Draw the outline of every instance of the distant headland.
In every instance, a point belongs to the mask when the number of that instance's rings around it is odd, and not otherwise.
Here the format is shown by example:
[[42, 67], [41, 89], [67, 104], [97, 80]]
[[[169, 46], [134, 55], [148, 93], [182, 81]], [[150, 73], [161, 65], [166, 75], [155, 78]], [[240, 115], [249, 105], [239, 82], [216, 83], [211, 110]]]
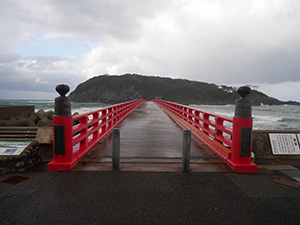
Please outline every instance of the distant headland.
[[[165, 100], [188, 105], [193, 104], [219, 105], [234, 104], [236, 99], [240, 97], [235, 90], [238, 88], [221, 85], [219, 86], [215, 84], [202, 82], [193, 81], [182, 79], [176, 79], [153, 76], [145, 76], [134, 74], [126, 74], [122, 75], [101, 75], [90, 79], [78, 85], [74, 91], [70, 93], [71, 102], [95, 102], [113, 104], [136, 99], [143, 99], [150, 100], [156, 98], [160, 98]], [[263, 104], [268, 105], [280, 105], [284, 104], [293, 105], [300, 105], [300, 102], [290, 101], [281, 101], [256, 90], [252, 90], [248, 97], [252, 101], [252, 105], [259, 105]]]

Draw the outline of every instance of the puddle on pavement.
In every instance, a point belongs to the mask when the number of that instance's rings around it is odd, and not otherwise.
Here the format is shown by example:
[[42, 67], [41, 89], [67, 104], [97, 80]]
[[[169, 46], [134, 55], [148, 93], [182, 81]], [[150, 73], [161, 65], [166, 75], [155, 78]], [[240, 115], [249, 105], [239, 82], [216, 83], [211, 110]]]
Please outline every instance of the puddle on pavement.
[[299, 189], [300, 185], [300, 183], [296, 181], [288, 179], [282, 178], [278, 179], [274, 179], [274, 183], [275, 182], [280, 185], [286, 188], [292, 188]]
[[30, 177], [22, 176], [15, 176], [4, 180], [0, 182], [0, 184], [4, 184], [17, 185], [25, 183], [26, 181], [30, 179]]

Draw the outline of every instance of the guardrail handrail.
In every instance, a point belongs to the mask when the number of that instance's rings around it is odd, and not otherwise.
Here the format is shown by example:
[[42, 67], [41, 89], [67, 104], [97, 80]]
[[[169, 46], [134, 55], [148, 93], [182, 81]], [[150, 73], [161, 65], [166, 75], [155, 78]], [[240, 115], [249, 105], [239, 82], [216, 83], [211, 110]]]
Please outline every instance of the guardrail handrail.
[[[232, 139], [229, 137], [232, 137], [232, 130], [233, 118], [213, 113], [208, 112], [198, 109], [179, 104], [160, 100], [151, 100], [158, 103], [165, 107], [172, 112], [186, 121], [198, 128], [202, 131], [207, 134], [212, 138], [217, 140], [224, 144], [225, 146], [232, 147]], [[224, 120], [231, 124], [229, 126], [224, 124]], [[224, 136], [223, 133], [225, 133], [229, 136]], [[214, 120], [211, 120], [210, 116], [214, 118]]]
[[[185, 127], [190, 129], [195, 136], [202, 141], [218, 156], [236, 172], [247, 173], [258, 173], [259, 169], [255, 164], [251, 162], [252, 142], [252, 128], [251, 101], [249, 109], [249, 101], [244, 94], [245, 88], [241, 87], [238, 91], [238, 93], [242, 92], [241, 98], [236, 101], [236, 106], [235, 117], [231, 118], [229, 117], [207, 112], [202, 110], [190, 107], [172, 102], [155, 99], [151, 100], [157, 103], [170, 117]], [[246, 86], [246, 92], [249, 91]]]
[[[77, 115], [72, 117], [73, 123], [79, 120], [79, 124], [73, 126], [73, 132], [72, 130], [73, 135], [79, 132], [81, 133], [73, 138], [73, 146], [79, 143], [84, 139], [85, 139], [94, 133], [97, 137], [97, 130], [100, 131], [100, 134], [104, 133], [108, 133], [113, 127], [129, 114], [132, 110], [146, 100], [134, 100], [136, 101], [131, 101], [111, 106], [101, 109], [85, 113]], [[94, 118], [89, 119], [90, 115]], [[97, 124], [99, 122], [102, 124]]]
[[[136, 108], [146, 100], [142, 99], [122, 103], [85, 113], [73, 116], [72, 117], [68, 111], [65, 116], [61, 107], [68, 107], [69, 99], [59, 92], [61, 96], [55, 99], [55, 103], [56, 113], [53, 117], [53, 160], [48, 165], [48, 171], [63, 171], [70, 170], [80, 159], [118, 124]], [[57, 104], [62, 104], [61, 106], [57, 106]]]

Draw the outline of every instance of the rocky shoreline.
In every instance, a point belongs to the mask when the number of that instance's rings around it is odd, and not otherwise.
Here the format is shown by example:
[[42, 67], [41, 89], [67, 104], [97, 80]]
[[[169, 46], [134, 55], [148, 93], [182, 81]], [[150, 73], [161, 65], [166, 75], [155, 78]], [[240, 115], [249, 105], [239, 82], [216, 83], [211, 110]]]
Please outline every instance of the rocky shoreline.
[[27, 146], [21, 154], [15, 156], [13, 155], [0, 155], [0, 173], [2, 174], [14, 172], [19, 172], [21, 173], [33, 168], [35, 168], [41, 164], [42, 162], [39, 149], [39, 144], [37, 141], [33, 141]]
[[45, 111], [41, 109], [35, 113], [32, 113], [27, 116], [29, 117], [17, 116], [13, 116], [6, 120], [0, 120], [0, 126], [22, 126], [37, 127], [35, 126], [42, 127], [51, 127], [52, 125], [53, 118], [54, 112], [53, 110]]

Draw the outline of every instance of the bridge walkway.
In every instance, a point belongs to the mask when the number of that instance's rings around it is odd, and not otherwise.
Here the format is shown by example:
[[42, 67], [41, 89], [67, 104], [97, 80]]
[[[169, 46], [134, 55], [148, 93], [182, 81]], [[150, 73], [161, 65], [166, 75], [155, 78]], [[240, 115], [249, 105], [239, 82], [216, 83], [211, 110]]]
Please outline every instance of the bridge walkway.
[[[149, 101], [144, 103], [137, 108], [123, 121], [117, 127], [120, 131], [120, 163], [121, 171], [142, 171], [165, 172], [177, 172], [181, 171], [183, 136], [183, 128], [175, 122], [160, 108], [154, 103]], [[76, 171], [112, 171], [112, 134], [109, 135], [96, 144], [79, 162], [73, 169]], [[192, 135], [191, 142], [191, 172], [226, 172], [231, 171], [227, 165], [221, 160], [204, 144]]]

